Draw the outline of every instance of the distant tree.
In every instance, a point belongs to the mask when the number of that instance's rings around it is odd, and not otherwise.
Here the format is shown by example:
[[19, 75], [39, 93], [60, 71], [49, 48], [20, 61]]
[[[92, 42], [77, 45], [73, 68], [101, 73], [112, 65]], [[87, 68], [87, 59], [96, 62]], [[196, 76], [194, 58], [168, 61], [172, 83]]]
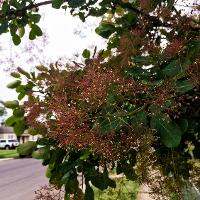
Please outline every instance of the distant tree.
[[5, 119], [7, 116], [7, 112], [5, 108], [5, 107], [0, 106], [0, 123], [2, 124], [5, 120]]
[[4, 107], [0, 107], [0, 116], [3, 116], [5, 113], [5, 108]]
[[[32, 153], [35, 158], [43, 159], [43, 164], [48, 166], [47, 175], [51, 183], [60, 188], [65, 186], [65, 199], [95, 199], [92, 185], [102, 190], [116, 186], [115, 182], [109, 176], [110, 170], [115, 169], [116, 174], [123, 174], [130, 180], [138, 180], [142, 183], [148, 184], [155, 198], [162, 199], [185, 199], [195, 194], [191, 190], [194, 183], [200, 189], [199, 174], [200, 142], [200, 73], [200, 38], [199, 3], [190, 5], [189, 0], [183, 1], [184, 11], [180, 5], [182, 1], [166, 0], [87, 0], [69, 0], [65, 2], [61, 0], [46, 1], [39, 3], [13, 0], [15, 1], [4, 1], [0, 15], [1, 33], [9, 31], [15, 44], [19, 44], [26, 25], [30, 26], [29, 38], [33, 39], [42, 35], [42, 31], [37, 24], [40, 18], [38, 8], [43, 5], [50, 4], [55, 8], [70, 9], [71, 15], [78, 15], [83, 22], [90, 16], [102, 17], [102, 21], [95, 32], [104, 38], [108, 39], [107, 48], [97, 53], [85, 49], [82, 54], [85, 59], [85, 64], [76, 63], [63, 65], [58, 62], [47, 67], [41, 65], [37, 67], [37, 71], [29, 73], [18, 67], [18, 72], [10, 74], [17, 79], [7, 86], [16, 90], [18, 94], [18, 100], [3, 102], [6, 107], [13, 109], [13, 115], [5, 121], [6, 125], [13, 126], [17, 135], [22, 134], [27, 127], [32, 135], [40, 134], [44, 137], [37, 142], [44, 147]], [[78, 179], [80, 173], [83, 178], [85, 191], [80, 189]], [[18, 102], [27, 96], [28, 100], [21, 104]], [[27, 82], [22, 82], [22, 77], [26, 77]]]

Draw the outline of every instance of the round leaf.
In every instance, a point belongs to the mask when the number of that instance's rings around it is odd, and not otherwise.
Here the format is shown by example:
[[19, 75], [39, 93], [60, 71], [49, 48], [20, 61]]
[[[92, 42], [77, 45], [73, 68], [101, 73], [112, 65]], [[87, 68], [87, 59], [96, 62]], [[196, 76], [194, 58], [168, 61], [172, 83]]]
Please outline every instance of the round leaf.
[[180, 80], [176, 82], [176, 91], [179, 93], [185, 93], [193, 89], [194, 87], [194, 86], [190, 80]]
[[181, 130], [176, 123], [171, 121], [170, 118], [169, 118], [165, 115], [160, 114], [160, 115], [153, 116], [151, 119], [151, 127], [157, 130], [158, 133], [160, 137], [161, 142], [167, 147], [170, 148], [176, 147], [180, 144], [182, 132]]
[[13, 42], [15, 45], [19, 45], [21, 42], [21, 41], [20, 37], [16, 34], [15, 33], [12, 37]]
[[38, 130], [34, 128], [29, 128], [28, 131], [29, 134], [33, 136], [38, 135]]
[[13, 111], [13, 115], [17, 117], [23, 117], [25, 112], [24, 111], [22, 108], [18, 108]]
[[11, 74], [10, 75], [15, 78], [20, 78], [20, 74], [16, 72], [11, 72]]
[[109, 37], [113, 32], [114, 34], [115, 28], [115, 26], [111, 24], [105, 23], [101, 23], [103, 24], [99, 24], [101, 25], [95, 29], [95, 31], [96, 33], [104, 38], [107, 38], [105, 39], [109, 38]]
[[14, 126], [14, 130], [15, 134], [19, 136], [23, 134], [25, 130], [25, 124], [24, 120], [19, 120], [19, 122], [18, 120]]
[[12, 126], [17, 120], [18, 119], [14, 116], [10, 116], [12, 117], [7, 118], [5, 122], [3, 123], [7, 126]]
[[16, 100], [12, 100], [14, 101], [7, 101], [3, 103], [6, 108], [14, 109], [15, 108], [19, 106], [19, 102]]
[[82, 54], [83, 57], [87, 59], [91, 58], [90, 57], [90, 51], [86, 49], [85, 49]]
[[18, 87], [21, 83], [21, 81], [20, 80], [16, 80], [12, 82], [7, 85], [8, 88], [13, 89]]

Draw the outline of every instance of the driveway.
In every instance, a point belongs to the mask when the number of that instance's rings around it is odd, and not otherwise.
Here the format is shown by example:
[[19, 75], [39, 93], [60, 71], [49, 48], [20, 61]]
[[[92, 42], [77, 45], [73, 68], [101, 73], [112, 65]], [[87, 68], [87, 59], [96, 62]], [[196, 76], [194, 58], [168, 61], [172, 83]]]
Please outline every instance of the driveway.
[[38, 189], [42, 186], [46, 184], [48, 184], [48, 180], [45, 176], [45, 167], [42, 166], [41, 161], [40, 161], [33, 159], [30, 158], [26, 159], [20, 159], [8, 160], [0, 161], [0, 199], [3, 200], [33, 200], [35, 195], [34, 191]]

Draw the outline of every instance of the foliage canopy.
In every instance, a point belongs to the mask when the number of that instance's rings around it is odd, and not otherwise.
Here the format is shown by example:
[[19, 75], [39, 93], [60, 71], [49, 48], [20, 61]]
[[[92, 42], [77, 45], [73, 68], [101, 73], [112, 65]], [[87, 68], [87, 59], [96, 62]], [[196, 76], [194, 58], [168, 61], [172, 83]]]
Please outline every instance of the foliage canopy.
[[[199, 5], [192, 5], [191, 13], [181, 10], [176, 1], [172, 0], [78, 0], [57, 0], [35, 3], [30, 0], [22, 1], [13, 0], [3, 2], [0, 13], [0, 34], [9, 31], [15, 45], [19, 44], [24, 34], [26, 24], [30, 27], [29, 38], [34, 39], [43, 34], [38, 24], [40, 17], [38, 13], [39, 6], [51, 3], [53, 8], [70, 9], [71, 14], [78, 17], [84, 22], [88, 16], [102, 17], [102, 21], [96, 29], [96, 33], [108, 40], [106, 49], [97, 53], [84, 50], [83, 55], [85, 59], [84, 67], [80, 65], [72, 65], [60, 66], [58, 62], [49, 66], [37, 66], [38, 71], [29, 73], [18, 67], [18, 72], [10, 74], [17, 79], [7, 86], [18, 93], [18, 100], [3, 102], [6, 107], [13, 109], [13, 115], [4, 122], [9, 126], [13, 126], [16, 134], [20, 135], [27, 127], [32, 135], [40, 134], [44, 137], [37, 142], [45, 146], [33, 153], [34, 156], [43, 160], [43, 164], [48, 166], [47, 175], [52, 183], [58, 187], [65, 186], [65, 199], [69, 199], [72, 193], [75, 199], [85, 199], [92, 200], [94, 196], [92, 185], [102, 190], [116, 186], [114, 181], [109, 178], [109, 170], [115, 168], [117, 174], [124, 173], [128, 180], [138, 179], [144, 183], [148, 183], [154, 195], [163, 199], [173, 198], [180, 199], [184, 198], [184, 191], [185, 183], [191, 181], [199, 187], [200, 129], [199, 121], [200, 117], [200, 36]], [[84, 195], [79, 187], [78, 177], [79, 173], [83, 174], [86, 188]], [[27, 78], [27, 83], [23, 85], [21, 81], [22, 76]], [[28, 100], [21, 104], [18, 102], [28, 95]], [[187, 5], [190, 1], [185, 0], [183, 5]]]

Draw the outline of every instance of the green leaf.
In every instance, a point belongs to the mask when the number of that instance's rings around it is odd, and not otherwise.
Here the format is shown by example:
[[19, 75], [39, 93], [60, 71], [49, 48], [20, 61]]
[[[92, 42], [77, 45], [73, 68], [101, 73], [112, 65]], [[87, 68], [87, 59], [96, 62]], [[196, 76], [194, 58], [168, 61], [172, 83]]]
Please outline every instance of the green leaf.
[[10, 5], [16, 8], [19, 8], [20, 4], [18, 0], [10, 0], [9, 3], [10, 1]]
[[116, 170], [117, 174], [119, 174], [124, 173], [127, 179], [134, 181], [137, 179], [137, 176], [134, 170], [133, 166], [125, 161], [126, 162], [122, 161], [124, 162], [119, 162], [118, 161]]
[[90, 183], [86, 184], [86, 188], [84, 198], [84, 200], [94, 200], [94, 192], [92, 188], [91, 188], [89, 184]]
[[144, 65], [148, 65], [152, 64], [153, 61], [151, 57], [147, 56], [137, 56], [133, 57], [134, 62], [140, 64]]
[[118, 22], [119, 20], [119, 24], [123, 24], [123, 27], [129, 27], [134, 25], [137, 21], [137, 14], [136, 14], [133, 12], [128, 12], [128, 13], [123, 15], [122, 17], [117, 20]]
[[70, 200], [71, 199], [70, 194], [66, 193], [65, 192], [64, 200]]
[[35, 85], [32, 81], [28, 81], [28, 82], [25, 86], [26, 90], [31, 90]]
[[16, 135], [19, 136], [23, 134], [25, 130], [25, 124], [24, 120], [20, 120], [15, 122], [17, 123], [14, 125], [14, 129], [13, 129]]
[[189, 58], [194, 59], [198, 57], [199, 57], [200, 51], [200, 41], [198, 40], [191, 40], [188, 46], [188, 50], [187, 48], [188, 52], [188, 54], [187, 54]]
[[3, 1], [3, 4], [1, 10], [3, 14], [6, 14], [7, 12], [10, 8], [10, 7], [7, 1]]
[[10, 25], [9, 23], [10, 32], [11, 36], [17, 35], [16, 34], [18, 28], [16, 24], [15, 23], [11, 23]]
[[179, 121], [178, 119], [178, 124], [184, 134], [187, 130], [188, 128], [188, 120], [183, 118], [182, 117]]
[[103, 50], [102, 57], [105, 58], [106, 58], [110, 56], [111, 55], [111, 51], [109, 50], [105, 50], [104, 52]]
[[18, 120], [17, 117], [16, 117], [12, 115], [11, 117], [7, 118], [5, 122], [3, 123], [7, 126], [11, 126]]
[[52, 170], [52, 166], [53, 168], [52, 164], [49, 164], [46, 170], [46, 173], [45, 174], [47, 178], [51, 178], [52, 174], [51, 172]]
[[122, 173], [123, 171], [123, 170], [122, 166], [120, 162], [117, 162], [117, 164], [116, 171], [117, 175]]
[[178, 125], [169, 118], [168, 115], [163, 114], [159, 114], [159, 115], [152, 116], [151, 121], [151, 128], [152, 128], [156, 129], [158, 134], [159, 134], [161, 142], [167, 147], [170, 148], [177, 147], [180, 143], [182, 134], [183, 134], [181, 130]]
[[83, 57], [87, 59], [91, 58], [90, 57], [90, 51], [86, 49], [85, 48], [82, 54]]
[[30, 40], [34, 40], [36, 37], [36, 35], [33, 29], [32, 28], [29, 34], [29, 38]]
[[25, 28], [22, 26], [23, 27], [19, 27], [18, 30], [19, 37], [22, 38], [24, 36], [25, 32]]
[[25, 92], [21, 92], [18, 96], [18, 100], [22, 100], [26, 95], [26, 93]]
[[8, 31], [8, 21], [5, 21], [1, 23], [0, 28], [0, 34], [5, 33]]
[[160, 113], [163, 109], [163, 108], [157, 105], [153, 104], [151, 105], [150, 105], [148, 109], [151, 113], [152, 114], [156, 114]]
[[16, 90], [17, 93], [25, 93], [25, 86], [23, 85], [21, 85], [17, 87]]
[[12, 82], [7, 85], [7, 88], [13, 89], [18, 87], [21, 83], [21, 81], [20, 80], [16, 80]]
[[9, 101], [3, 102], [3, 103], [6, 108], [10, 108], [11, 109], [15, 108], [19, 106], [19, 102], [16, 100], [12, 100], [14, 101]]
[[124, 115], [124, 113], [120, 112], [115, 112], [117, 113], [113, 113], [112, 116], [105, 118], [102, 122], [98, 122], [100, 123], [100, 130], [102, 134], [106, 134], [113, 130], [116, 131], [120, 130], [124, 125], [127, 125], [128, 121], [127, 123], [127, 119], [126, 117], [122, 117], [119, 115]]
[[194, 87], [194, 86], [190, 80], [178, 80], [175, 85], [175, 88], [178, 93], [185, 93], [193, 89]]
[[19, 73], [25, 75], [29, 80], [30, 78], [30, 74], [20, 67], [17, 68], [17, 69]]
[[37, 64], [36, 69], [43, 72], [48, 72], [48, 68], [42, 65], [38, 65]]
[[37, 23], [40, 21], [41, 17], [41, 15], [39, 14], [31, 14], [29, 17], [32, 22]]
[[147, 112], [143, 111], [141, 112], [140, 112], [135, 115], [131, 117], [131, 124], [136, 125], [136, 126], [139, 125], [144, 124], [142, 125], [147, 125], [148, 121], [147, 120], [148, 115]]
[[68, 172], [62, 177], [61, 182], [63, 184], [67, 184], [70, 180], [71, 176], [70, 178], [71, 174], [71, 171]]
[[63, 3], [65, 1], [63, 0], [53, 0], [52, 3], [52, 7], [56, 9], [59, 9]]
[[68, 3], [70, 8], [76, 8], [80, 7], [85, 4], [86, 0], [69, 0], [67, 1]]
[[93, 185], [98, 188], [98, 189], [103, 190], [107, 189], [108, 185], [107, 185], [105, 180], [104, 179], [103, 174], [101, 174], [99, 173], [98, 175], [91, 177], [91, 181], [92, 185]]
[[83, 12], [79, 12], [78, 14], [81, 21], [84, 22], [85, 22], [85, 16]]
[[95, 31], [96, 33], [104, 38], [108, 39], [111, 34], [115, 32], [115, 26], [111, 24], [107, 23], [101, 23], [100, 26], [95, 29]]
[[36, 159], [48, 159], [50, 157], [49, 152], [49, 148], [47, 147], [44, 147], [40, 148], [32, 153], [32, 157]]
[[21, 41], [20, 37], [16, 34], [12, 36], [13, 43], [16, 45], [18, 45], [22, 42]]
[[42, 36], [43, 32], [42, 34], [42, 31], [38, 25], [34, 24], [31, 25], [32, 30], [30, 31], [33, 31], [34, 35], [37, 36]]
[[88, 150], [86, 150], [82, 156], [81, 155], [79, 159], [81, 160], [85, 160], [91, 155], [92, 151]]
[[17, 117], [23, 117], [25, 112], [24, 109], [20, 108], [16, 108], [13, 112], [13, 115]]
[[35, 135], [45, 135], [47, 132], [47, 130], [45, 126], [41, 125], [36, 128], [29, 128], [28, 130], [29, 134], [34, 136]]
[[28, 131], [29, 134], [33, 136], [38, 135], [38, 130], [35, 128], [29, 128]]
[[108, 186], [112, 188], [116, 188], [116, 182], [113, 180], [109, 178], [108, 177], [107, 183], [108, 181]]
[[167, 76], [171, 76], [169, 77], [175, 76], [184, 72], [185, 72], [185, 71], [189, 66], [191, 63], [189, 59], [187, 58], [183, 58], [185, 59], [178, 59], [173, 61], [162, 70], [162, 73]]
[[20, 145], [17, 147], [17, 151], [19, 154], [20, 155], [26, 156], [31, 155], [34, 150], [35, 150], [37, 145], [36, 146], [36, 142], [32, 141], [29, 141], [25, 143]]
[[11, 74], [10, 75], [15, 78], [20, 78], [20, 74], [16, 72], [11, 72]]
[[172, 9], [173, 5], [174, 7], [175, 0], [167, 0], [167, 7], [170, 9]]
[[127, 69], [126, 68], [125, 75], [126, 76], [132, 78], [136, 80], [143, 80], [141, 79], [145, 80], [149, 80], [151, 73], [149, 73], [149, 71], [145, 69], [143, 69], [140, 67], [133, 66], [135, 67]]

